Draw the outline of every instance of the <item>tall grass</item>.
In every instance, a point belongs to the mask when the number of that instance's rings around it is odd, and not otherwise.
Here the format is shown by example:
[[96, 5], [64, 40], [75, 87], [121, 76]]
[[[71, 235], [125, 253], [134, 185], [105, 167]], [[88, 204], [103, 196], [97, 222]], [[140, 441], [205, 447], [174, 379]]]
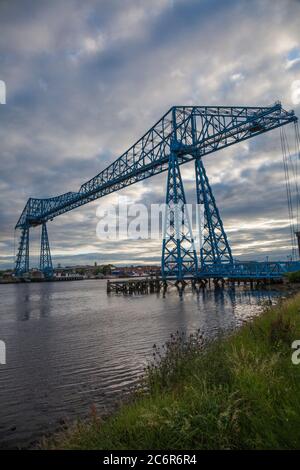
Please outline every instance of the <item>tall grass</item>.
[[147, 368], [139, 391], [128, 405], [123, 405], [115, 415], [103, 421], [94, 413], [90, 423], [77, 423], [73, 428], [46, 444], [47, 448], [88, 449], [288, 449], [300, 449], [300, 366], [293, 365], [291, 359], [291, 344], [294, 339], [300, 339], [300, 294], [293, 298], [267, 310], [252, 322], [228, 337], [206, 344], [199, 332], [189, 337], [177, 333], [171, 337], [169, 342], [162, 348], [155, 346], [153, 363]]

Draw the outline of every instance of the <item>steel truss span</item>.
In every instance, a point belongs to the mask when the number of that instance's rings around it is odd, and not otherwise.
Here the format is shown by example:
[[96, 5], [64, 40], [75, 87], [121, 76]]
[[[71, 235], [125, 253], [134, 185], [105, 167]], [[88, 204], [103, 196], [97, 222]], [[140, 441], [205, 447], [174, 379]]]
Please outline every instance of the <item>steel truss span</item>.
[[[53, 272], [46, 222], [73, 209], [162, 172], [168, 171], [166, 200], [168, 208], [167, 223], [162, 252], [162, 273], [164, 277], [174, 277], [179, 280], [191, 276], [213, 275], [214, 269], [219, 272], [225, 267], [233, 269], [234, 263], [222, 220], [201, 158], [219, 150], [292, 122], [298, 122], [293, 111], [285, 111], [282, 107], [279, 101], [272, 106], [264, 107], [210, 106], [174, 106], [147, 132], [133, 145], [117, 159], [93, 178], [81, 185], [78, 191], [65, 193], [58, 196], [44, 199], [29, 198], [15, 228], [21, 230], [20, 242], [15, 265], [16, 276], [22, 276], [29, 268], [29, 229], [42, 224], [41, 257], [40, 267], [48, 278]], [[204, 208], [203, 244], [200, 255], [196, 254], [190, 224], [187, 228], [180, 214], [172, 209], [174, 205], [183, 207], [185, 202], [184, 190], [180, 173], [180, 165], [195, 160], [195, 180], [197, 200]]]

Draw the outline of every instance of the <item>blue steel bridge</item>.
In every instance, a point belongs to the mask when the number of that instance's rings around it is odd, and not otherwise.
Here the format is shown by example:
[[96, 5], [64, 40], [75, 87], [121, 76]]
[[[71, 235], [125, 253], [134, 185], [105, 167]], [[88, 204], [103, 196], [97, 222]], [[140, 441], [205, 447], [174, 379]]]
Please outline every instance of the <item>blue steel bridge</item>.
[[[43, 199], [29, 198], [15, 227], [20, 230], [20, 239], [15, 264], [15, 275], [22, 278], [29, 270], [29, 256], [30, 230], [41, 225], [40, 269], [48, 279], [54, 275], [47, 229], [47, 222], [71, 210], [138, 182], [167, 171], [165, 228], [162, 246], [161, 271], [163, 278], [181, 281], [190, 278], [274, 279], [283, 277], [283, 273], [300, 270], [300, 261], [256, 262], [239, 262], [234, 260], [231, 249], [204, 165], [204, 157], [210, 158], [218, 151], [277, 128], [294, 123], [297, 141], [299, 147], [299, 130], [296, 117], [293, 111], [285, 111], [278, 102], [271, 106], [265, 107], [210, 106], [174, 106], [146, 133], [116, 160], [91, 179], [83, 184], [77, 191]], [[195, 172], [195, 188], [198, 204], [202, 205], [203, 213], [201, 228], [202, 240], [200, 252], [196, 252], [190, 221], [185, 211], [186, 198], [180, 169], [183, 164], [194, 160]], [[282, 137], [283, 153], [286, 144]], [[290, 212], [291, 198], [288, 198]]]

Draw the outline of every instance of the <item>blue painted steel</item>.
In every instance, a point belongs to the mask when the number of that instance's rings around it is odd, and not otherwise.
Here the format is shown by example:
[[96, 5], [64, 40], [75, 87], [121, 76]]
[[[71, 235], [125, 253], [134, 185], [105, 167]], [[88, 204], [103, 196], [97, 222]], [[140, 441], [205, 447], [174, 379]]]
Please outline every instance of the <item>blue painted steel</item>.
[[233, 260], [231, 251], [223, 224], [210, 184], [201, 158], [195, 160], [196, 187], [197, 197], [197, 204], [204, 206], [202, 226], [201, 236], [200, 261], [201, 270], [205, 268], [208, 265], [232, 264]]
[[198, 274], [198, 278], [222, 278], [251, 280], [260, 279], [282, 279], [286, 273], [300, 270], [300, 261], [277, 261], [271, 262], [267, 261], [263, 262], [259, 262], [255, 261], [251, 262], [240, 262], [235, 260], [232, 265], [228, 264], [210, 265], [205, 266]]
[[29, 225], [22, 227], [21, 232], [20, 242], [19, 244], [15, 267], [15, 275], [17, 276], [21, 276], [29, 272]]
[[186, 201], [178, 160], [176, 154], [172, 152], [169, 159], [169, 165], [167, 183], [165, 226], [162, 251], [162, 277], [165, 278], [175, 276], [178, 281], [189, 275], [194, 275], [198, 271], [197, 260], [197, 256], [194, 243], [189, 215], [187, 212]]
[[[288, 112], [282, 109], [281, 103], [276, 103], [270, 107], [222, 107], [176, 106], [170, 109], [150, 130], [119, 158], [93, 178], [81, 186], [78, 192], [69, 192], [55, 197], [44, 199], [30, 198], [27, 203], [15, 227], [22, 228], [27, 224], [34, 226], [39, 225], [59, 215], [113, 192], [167, 170], [168, 166], [171, 144], [173, 142], [173, 150], [177, 155], [179, 165], [258, 135], [297, 120], [293, 111]], [[177, 140], [174, 146], [172, 117], [176, 114], [176, 124]]]
[[51, 255], [50, 248], [46, 223], [43, 223], [42, 226], [41, 238], [40, 257], [40, 266], [39, 264], [40, 269], [44, 274], [47, 277], [52, 277], [53, 275], [53, 268]]
[[[228, 264], [223, 264], [207, 265], [196, 274], [187, 274], [184, 279], [207, 279], [211, 278], [216, 279], [226, 279], [251, 281], [258, 280], [282, 280], [287, 273], [298, 271], [300, 270], [300, 261], [285, 261], [263, 262], [252, 261], [244, 262], [240, 262], [235, 260], [232, 265]], [[177, 280], [177, 275], [168, 276], [168, 279]]]
[[[178, 166], [192, 160], [197, 159], [221, 149], [297, 120], [293, 111], [288, 112], [283, 109], [279, 102], [270, 107], [174, 106], [145, 134], [119, 158], [93, 178], [82, 185], [78, 192], [69, 192], [58, 196], [45, 199], [30, 198], [27, 203], [15, 227], [22, 230], [21, 241], [17, 257], [15, 270], [18, 275], [28, 268], [29, 244], [29, 227], [40, 225], [68, 211], [154, 175], [168, 170], [171, 153], [175, 155], [174, 160]], [[225, 242], [227, 237], [222, 232], [222, 237]], [[219, 226], [221, 218], [217, 217]], [[227, 254], [230, 252], [226, 246]]]

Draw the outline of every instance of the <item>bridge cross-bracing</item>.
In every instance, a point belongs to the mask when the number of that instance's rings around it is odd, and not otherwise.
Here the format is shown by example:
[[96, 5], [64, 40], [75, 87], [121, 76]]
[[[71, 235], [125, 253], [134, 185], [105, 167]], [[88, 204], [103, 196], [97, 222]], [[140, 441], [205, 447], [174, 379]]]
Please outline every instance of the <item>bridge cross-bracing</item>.
[[[22, 230], [15, 268], [16, 275], [22, 275], [29, 265], [29, 228], [41, 225], [58, 216], [94, 200], [165, 171], [170, 171], [170, 161], [179, 166], [195, 159], [198, 175], [196, 179], [197, 193], [203, 204], [207, 223], [206, 229], [211, 231], [207, 237], [209, 254], [216, 253], [219, 265], [225, 255], [227, 265], [231, 265], [233, 261], [223, 224], [213, 196], [201, 158], [224, 148], [298, 120], [292, 111], [285, 111], [279, 102], [271, 106], [261, 107], [212, 106], [174, 106], [147, 132], [133, 145], [117, 159], [94, 177], [82, 185], [78, 191], [43, 199], [29, 198], [15, 227]], [[198, 266], [196, 276], [207, 268], [200, 255], [200, 262], [193, 265]], [[182, 240], [178, 239], [176, 249], [180, 253]], [[209, 255], [210, 265], [218, 262]], [[184, 273], [184, 269], [176, 269], [171, 272]], [[181, 263], [181, 256], [173, 262]], [[212, 232], [218, 228], [218, 237]], [[220, 245], [223, 253], [220, 259]], [[50, 249], [47, 258], [51, 260]], [[164, 265], [164, 252], [161, 263]], [[181, 179], [179, 170], [178, 184]]]

